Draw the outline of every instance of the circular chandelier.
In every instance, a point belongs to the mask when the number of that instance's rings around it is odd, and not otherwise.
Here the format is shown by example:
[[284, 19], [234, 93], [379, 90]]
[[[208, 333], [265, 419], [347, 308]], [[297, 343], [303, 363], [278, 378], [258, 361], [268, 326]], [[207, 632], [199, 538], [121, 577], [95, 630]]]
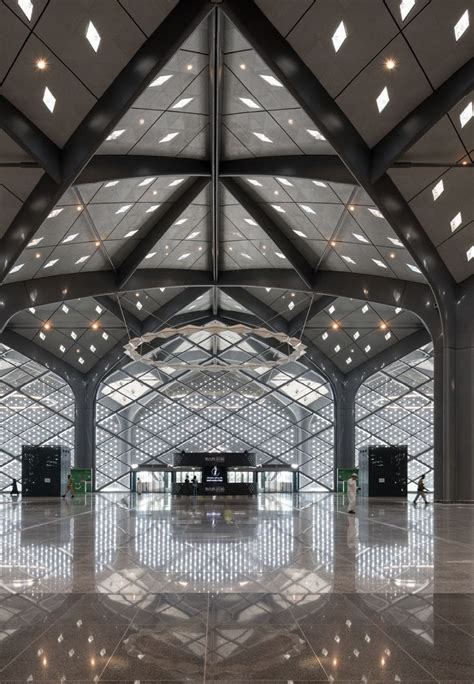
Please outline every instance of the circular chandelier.
[[[155, 332], [146, 333], [142, 336], [133, 338], [124, 346], [124, 351], [131, 359], [159, 369], [170, 369], [185, 370], [196, 369], [214, 372], [244, 369], [272, 369], [298, 359], [306, 353], [306, 347], [299, 338], [287, 336], [287, 334], [271, 331], [263, 327], [254, 327], [242, 324], [230, 325], [219, 322], [213, 322], [202, 326], [192, 325], [186, 325], [179, 327], [167, 327]], [[203, 332], [217, 336], [230, 333], [241, 336], [250, 335], [265, 339], [271, 338], [288, 346], [292, 350], [285, 354], [278, 350], [279, 356], [273, 360], [251, 361], [243, 361], [239, 363], [228, 363], [216, 357], [210, 362], [204, 363], [169, 360], [159, 360], [153, 357], [155, 350], [143, 351], [143, 347], [151, 344], [156, 340], [165, 340], [179, 335], [186, 338]]]

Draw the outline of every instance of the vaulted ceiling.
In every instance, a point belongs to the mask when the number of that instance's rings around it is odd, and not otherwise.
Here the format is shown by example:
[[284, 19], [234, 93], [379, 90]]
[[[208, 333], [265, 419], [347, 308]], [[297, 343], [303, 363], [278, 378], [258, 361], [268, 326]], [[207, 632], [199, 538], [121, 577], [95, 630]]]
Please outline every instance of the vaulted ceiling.
[[474, 275], [474, 102], [474, 0], [358, 0], [357, 4], [340, 0], [186, 0], [151, 3], [147, 0], [79, 0], [73, 4], [55, 0], [4, 0], [0, 5], [0, 297], [3, 309], [2, 325], [84, 374], [91, 371], [108, 355], [118, 359], [125, 339], [164, 325], [220, 319], [250, 322], [304, 336], [329, 364], [346, 373], [423, 327], [419, 317], [399, 304], [406, 290], [431, 297], [441, 282], [452, 286]]

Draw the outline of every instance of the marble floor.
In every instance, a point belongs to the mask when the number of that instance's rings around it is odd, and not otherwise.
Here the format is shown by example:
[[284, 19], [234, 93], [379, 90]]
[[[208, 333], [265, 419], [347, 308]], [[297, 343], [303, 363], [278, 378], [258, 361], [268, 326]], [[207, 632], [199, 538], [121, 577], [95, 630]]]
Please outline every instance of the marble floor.
[[0, 496], [0, 682], [29, 681], [55, 682], [118, 681], [122, 682], [183, 681], [245, 682], [382, 681], [474, 681], [474, 505], [413, 506], [402, 501], [360, 501], [356, 517], [347, 515], [340, 494], [268, 495], [243, 500], [173, 499], [166, 495], [95, 494], [68, 500], [18, 500]]

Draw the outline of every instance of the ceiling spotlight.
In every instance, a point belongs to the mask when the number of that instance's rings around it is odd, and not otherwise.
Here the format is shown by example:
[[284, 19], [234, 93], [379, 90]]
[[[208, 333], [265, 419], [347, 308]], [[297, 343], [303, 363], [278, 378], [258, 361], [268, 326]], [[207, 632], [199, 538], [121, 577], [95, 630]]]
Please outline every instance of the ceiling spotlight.
[[331, 327], [335, 330], [339, 328], [339, 324], [337, 322], [333, 322], [331, 325]]
[[241, 63], [240, 65], [240, 69], [245, 70], [246, 68], [246, 67], [245, 63]]
[[96, 247], [99, 247], [100, 245], [100, 241], [96, 241], [95, 244]]
[[395, 253], [391, 252], [389, 256], [390, 256], [390, 258], [394, 259], [396, 257]]
[[190, 71], [193, 69], [193, 65], [191, 64], [187, 64], [186, 68], [189, 72]]
[[92, 329], [96, 330], [100, 327], [99, 326], [98, 322], [93, 322], [91, 326], [92, 328]]
[[45, 322], [43, 327], [44, 327], [45, 330], [49, 330], [51, 327], [51, 326], [50, 322]]
[[294, 121], [291, 117], [289, 120], [288, 118], [288, 123], [289, 125], [293, 125]]
[[40, 258], [41, 256], [41, 254], [40, 253], [36, 253], [35, 256], [36, 258]]
[[143, 125], [145, 124], [145, 120], [144, 118], [140, 118], [139, 121], [139, 125]]
[[44, 58], [39, 58], [36, 62], [36, 68], [41, 71], [46, 70], [48, 66], [47, 60]]
[[80, 205], [79, 205], [76, 207], [77, 211], [80, 211], [84, 208]]
[[350, 205], [349, 208], [350, 211], [354, 211], [355, 209], [356, 208], [352, 205]]
[[392, 70], [396, 68], [397, 64], [394, 58], [389, 58], [387, 60], [386, 58], [384, 65], [387, 70]]
[[335, 247], [336, 246], [336, 242], [335, 241], [331, 241], [331, 243], [330, 243], [332, 247]]
[[387, 328], [387, 324], [385, 322], [381, 322], [380, 324], [380, 328], [383, 330], [385, 330]]

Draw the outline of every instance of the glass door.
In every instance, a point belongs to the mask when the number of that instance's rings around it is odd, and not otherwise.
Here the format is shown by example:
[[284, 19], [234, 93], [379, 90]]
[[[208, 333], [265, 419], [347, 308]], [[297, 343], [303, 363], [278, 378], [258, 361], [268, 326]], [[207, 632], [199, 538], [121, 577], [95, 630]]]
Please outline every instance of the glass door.
[[293, 493], [293, 471], [264, 471], [259, 473], [259, 491], [262, 493]]

